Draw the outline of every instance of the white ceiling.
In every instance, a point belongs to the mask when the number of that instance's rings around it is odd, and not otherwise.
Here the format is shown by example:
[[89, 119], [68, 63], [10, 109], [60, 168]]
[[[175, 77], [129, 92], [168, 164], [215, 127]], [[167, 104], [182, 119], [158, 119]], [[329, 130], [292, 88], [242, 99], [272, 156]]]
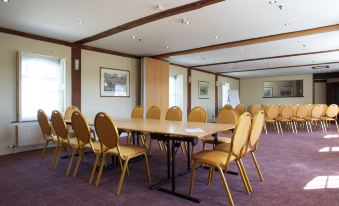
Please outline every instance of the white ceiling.
[[[268, 0], [228, 0], [201, 9], [181, 14], [146, 24], [88, 44], [97, 47], [140, 56], [149, 56], [229, 42], [326, 26], [339, 23], [339, 0], [277, 0], [277, 4], [270, 5]], [[22, 31], [73, 42], [106, 30], [160, 11], [153, 8], [160, 3], [165, 10], [199, 0], [114, 0], [91, 1], [87, 0], [10, 0], [10, 4], [0, 1], [0, 27]], [[317, 51], [335, 49], [339, 49], [339, 31], [308, 36], [263, 43], [245, 46], [179, 56], [174, 56], [167, 59], [171, 62], [188, 66], [238, 60]], [[277, 67], [287, 65], [310, 64], [320, 62], [339, 61], [338, 53], [333, 53], [271, 60], [272, 66]], [[263, 68], [268, 66], [261, 61], [254, 61], [227, 65], [198, 68], [213, 71], [226, 72], [236, 68], [240, 70]], [[253, 72], [249, 75], [257, 75], [261, 74], [270, 75], [276, 74], [279, 70], [266, 70], [266, 72]], [[182, 17], [191, 23], [186, 25], [179, 22]], [[282, 69], [285, 73], [292, 74], [296, 70], [288, 69]], [[241, 74], [231, 73], [227, 75], [242, 76], [249, 72], [243, 72]], [[277, 7], [280, 3], [283, 7], [282, 11]], [[79, 24], [77, 20], [83, 20], [84, 24]], [[136, 35], [137, 39], [131, 37]], [[138, 41], [139, 37], [143, 41]]]

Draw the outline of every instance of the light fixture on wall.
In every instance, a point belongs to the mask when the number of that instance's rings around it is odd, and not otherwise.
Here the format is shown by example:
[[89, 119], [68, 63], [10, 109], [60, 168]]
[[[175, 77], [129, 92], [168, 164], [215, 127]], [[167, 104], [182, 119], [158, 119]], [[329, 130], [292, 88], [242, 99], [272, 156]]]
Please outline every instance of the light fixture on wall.
[[74, 64], [74, 68], [77, 72], [80, 68], [80, 60], [78, 59], [73, 60], [75, 61]]

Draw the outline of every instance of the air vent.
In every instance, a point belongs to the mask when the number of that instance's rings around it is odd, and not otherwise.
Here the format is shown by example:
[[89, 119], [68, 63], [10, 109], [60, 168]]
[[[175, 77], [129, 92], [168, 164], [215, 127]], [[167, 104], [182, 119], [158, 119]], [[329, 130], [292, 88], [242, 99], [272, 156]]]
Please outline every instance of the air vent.
[[328, 65], [321, 65], [319, 66], [315, 66], [311, 68], [317, 70], [322, 69], [327, 69], [331, 67]]

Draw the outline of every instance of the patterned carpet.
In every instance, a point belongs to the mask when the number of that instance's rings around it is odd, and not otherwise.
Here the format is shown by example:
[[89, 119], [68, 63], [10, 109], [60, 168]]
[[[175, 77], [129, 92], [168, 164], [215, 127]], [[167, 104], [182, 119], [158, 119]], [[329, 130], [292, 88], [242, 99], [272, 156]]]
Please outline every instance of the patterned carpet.
[[[264, 176], [265, 182], [260, 182], [251, 158], [248, 156], [243, 160], [254, 191], [249, 196], [245, 193], [240, 177], [227, 174], [226, 176], [234, 201], [235, 205], [339, 205], [339, 135], [331, 128], [331, 132], [325, 133], [317, 131], [311, 134], [302, 131], [296, 135], [289, 133], [279, 135], [272, 131], [267, 135], [263, 135], [256, 155]], [[117, 168], [105, 171], [99, 187], [92, 186], [87, 183], [93, 161], [92, 154], [87, 155], [88, 164], [81, 164], [77, 178], [67, 177], [65, 175], [68, 159], [61, 160], [56, 171], [50, 171], [49, 166], [53, 151], [51, 148], [41, 164], [37, 163], [41, 151], [33, 151], [0, 157], [0, 205], [91, 205], [199, 205], [158, 191], [147, 189], [151, 185], [147, 181], [144, 161], [139, 161], [130, 165], [130, 175], [126, 176], [120, 196], [116, 198], [115, 193], [121, 169]], [[228, 205], [223, 186], [217, 172], [212, 186], [206, 186], [208, 170], [200, 168], [197, 173], [193, 195], [201, 199], [201, 205]], [[154, 184], [166, 176], [166, 164], [165, 153], [161, 153], [158, 148], [154, 146], [153, 155], [150, 161], [152, 180]], [[177, 187], [179, 191], [187, 193], [189, 188], [190, 174], [177, 179]], [[178, 171], [185, 168], [186, 160], [182, 154], [177, 154]], [[234, 162], [230, 169], [236, 171], [236, 166]]]

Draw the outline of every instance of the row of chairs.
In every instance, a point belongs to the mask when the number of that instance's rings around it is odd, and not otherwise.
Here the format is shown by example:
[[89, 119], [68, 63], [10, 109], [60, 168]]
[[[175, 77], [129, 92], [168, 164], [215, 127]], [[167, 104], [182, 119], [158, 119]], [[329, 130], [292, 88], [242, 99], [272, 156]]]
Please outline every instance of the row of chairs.
[[[283, 128], [290, 129], [294, 133], [298, 133], [298, 128], [306, 128], [308, 133], [313, 132], [313, 130], [320, 126], [323, 132], [327, 132], [328, 129], [331, 122], [335, 123], [337, 131], [339, 131], [337, 120], [337, 116], [339, 112], [339, 107], [335, 104], [328, 105], [324, 104], [306, 104], [280, 105], [276, 104], [266, 105], [262, 105], [258, 104], [250, 105], [246, 108], [244, 104], [238, 104], [235, 108], [239, 115], [247, 110], [252, 115], [256, 114], [258, 111], [263, 110], [265, 114], [265, 131], [267, 135], [267, 125], [271, 125], [277, 132], [283, 134]], [[232, 106], [229, 105], [225, 105], [224, 108], [228, 108]]]
[[[78, 158], [73, 173], [73, 177], [76, 177], [79, 167], [81, 162], [86, 162], [85, 155], [85, 151], [91, 151], [95, 156], [95, 161], [94, 161], [89, 180], [89, 184], [92, 184], [99, 161], [101, 159], [99, 170], [96, 180], [95, 185], [98, 186], [100, 181], [103, 169], [106, 164], [106, 156], [111, 155], [118, 159], [122, 171], [119, 181], [116, 194], [119, 196], [126, 171], [129, 173], [128, 168], [128, 163], [130, 159], [140, 156], [144, 156], [145, 160], [148, 180], [150, 183], [151, 179], [146, 148], [128, 144], [122, 146], [119, 142], [119, 133], [112, 120], [107, 114], [101, 112], [96, 115], [94, 123], [95, 131], [100, 141], [96, 141], [92, 134], [91, 130], [85, 117], [81, 113], [80, 111], [73, 111], [71, 118], [71, 122], [74, 135], [71, 136], [69, 132], [63, 116], [59, 111], [54, 110], [51, 115], [51, 123], [49, 122], [48, 117], [43, 110], [39, 110], [37, 115], [39, 124], [46, 141], [46, 146], [42, 153], [40, 161], [44, 160], [45, 153], [49, 142], [53, 142], [56, 146], [50, 168], [55, 170], [63, 150], [67, 150], [69, 161], [65, 176], [68, 176], [73, 165], [74, 156], [78, 153]], [[52, 131], [52, 126], [55, 132], [55, 136]], [[71, 153], [70, 150], [74, 150]]]

